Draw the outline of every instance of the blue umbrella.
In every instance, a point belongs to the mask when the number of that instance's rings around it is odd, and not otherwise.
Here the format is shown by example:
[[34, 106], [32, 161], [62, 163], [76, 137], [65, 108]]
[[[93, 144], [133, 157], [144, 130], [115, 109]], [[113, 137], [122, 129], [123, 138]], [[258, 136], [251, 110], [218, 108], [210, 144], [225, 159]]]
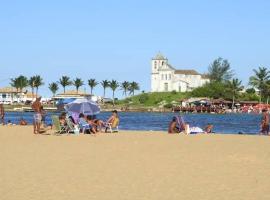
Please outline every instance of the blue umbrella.
[[79, 113], [83, 113], [85, 115], [95, 115], [99, 113], [100, 113], [100, 109], [99, 105], [95, 102], [87, 99], [77, 99], [73, 101], [72, 102], [65, 105], [65, 110], [68, 112]]

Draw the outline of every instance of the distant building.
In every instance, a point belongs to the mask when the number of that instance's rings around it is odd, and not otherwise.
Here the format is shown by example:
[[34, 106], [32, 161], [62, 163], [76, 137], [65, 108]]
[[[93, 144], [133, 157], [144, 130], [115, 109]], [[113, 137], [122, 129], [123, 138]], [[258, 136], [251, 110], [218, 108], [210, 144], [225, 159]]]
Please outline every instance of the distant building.
[[35, 99], [36, 99], [36, 95], [31, 93], [26, 90], [22, 91], [23, 92], [18, 92], [15, 88], [11, 87], [3, 87], [5, 88], [0, 88], [0, 102], [4, 104], [22, 103], [26, 102], [27, 101], [31, 101]]
[[151, 70], [151, 92], [166, 92], [175, 90], [175, 91], [179, 92], [183, 92], [190, 91], [195, 88], [199, 87], [210, 81], [208, 77], [205, 75], [201, 74], [194, 70], [190, 69], [185, 69], [177, 70], [169, 64], [168, 59], [164, 57], [161, 53], [158, 53], [153, 59], [152, 57]]
[[56, 95], [53, 97], [52, 98], [52, 99], [57, 100], [63, 99], [76, 98], [74, 99], [83, 98], [91, 98], [91, 95], [81, 91], [78, 91], [78, 92], [74, 90], [68, 90], [70, 91], [66, 91], [65, 93], [60, 93]]

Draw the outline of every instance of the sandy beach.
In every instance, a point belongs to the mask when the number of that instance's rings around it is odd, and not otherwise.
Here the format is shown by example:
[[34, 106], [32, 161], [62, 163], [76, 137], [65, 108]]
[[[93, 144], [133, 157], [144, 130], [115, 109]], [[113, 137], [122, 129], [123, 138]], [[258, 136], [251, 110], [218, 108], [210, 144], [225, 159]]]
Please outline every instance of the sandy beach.
[[75, 136], [36, 135], [32, 135], [32, 127], [6, 126], [0, 126], [0, 192], [2, 200], [27, 200], [31, 199], [40, 200], [104, 200], [114, 200], [141, 199], [150, 200], [209, 199], [251, 200], [258, 199], [262, 200], [270, 199], [270, 137], [241, 135], [169, 135], [162, 132], [146, 132], [124, 131], [112, 134], [102, 134], [97, 136], [83, 135]]

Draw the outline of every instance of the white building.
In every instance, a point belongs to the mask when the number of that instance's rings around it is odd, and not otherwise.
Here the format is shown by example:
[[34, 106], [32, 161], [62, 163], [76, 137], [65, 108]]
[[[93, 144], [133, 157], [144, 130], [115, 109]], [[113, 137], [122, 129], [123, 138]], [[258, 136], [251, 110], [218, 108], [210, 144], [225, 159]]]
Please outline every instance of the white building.
[[151, 68], [152, 66], [151, 75], [151, 92], [163, 92], [172, 91], [174, 90], [178, 92], [183, 92], [190, 91], [195, 88], [199, 87], [210, 81], [209, 78], [208, 79], [206, 75], [201, 74], [194, 70], [188, 70], [184, 69], [180, 70], [177, 70], [168, 63], [168, 59], [163, 56], [163, 55], [159, 53], [152, 59]]
[[[15, 88], [11, 87], [3, 87], [5, 88], [0, 88], [0, 103], [7, 104], [19, 103], [23, 103], [27, 101], [33, 101], [36, 97], [36, 95], [31, 93], [26, 90], [22, 91], [23, 92], [18, 92]], [[42, 101], [45, 101], [45, 99], [42, 99]]]

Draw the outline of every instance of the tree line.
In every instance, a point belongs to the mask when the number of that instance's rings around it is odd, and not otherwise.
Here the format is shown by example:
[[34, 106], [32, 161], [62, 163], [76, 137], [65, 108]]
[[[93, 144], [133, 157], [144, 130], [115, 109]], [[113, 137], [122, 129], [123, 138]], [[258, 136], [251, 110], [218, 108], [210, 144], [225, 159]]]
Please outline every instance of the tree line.
[[248, 98], [245, 100], [255, 100], [257, 97], [255, 89], [257, 89], [259, 93], [259, 102], [265, 101], [267, 103], [269, 102], [270, 92], [270, 71], [265, 67], [260, 67], [257, 69], [253, 69], [253, 75], [249, 79], [249, 84], [250, 88], [246, 89], [244, 94], [244, 86], [242, 85], [242, 81], [234, 77], [234, 73], [231, 68], [230, 64], [227, 59], [218, 58], [211, 63], [208, 69], [207, 77], [208, 75], [210, 82], [201, 87], [195, 89], [191, 92], [192, 96], [203, 97], [220, 98], [224, 98], [231, 99], [234, 107], [235, 100], [242, 94], [242, 98]]
[[[113, 94], [112, 97], [113, 101], [115, 98], [115, 92], [118, 88], [122, 90], [125, 97], [129, 94], [130, 95], [134, 95], [136, 91], [140, 90], [139, 84], [136, 82], [131, 82], [125, 81], [120, 83], [115, 80], [107, 81], [109, 80], [103, 80], [99, 82], [95, 79], [90, 79], [86, 81], [88, 82], [87, 83], [90, 88], [90, 94], [93, 95], [93, 91], [96, 86], [100, 84], [102, 86], [103, 90], [103, 97], [107, 96], [106, 95], [106, 89], [110, 88], [111, 89]], [[36, 93], [36, 97], [38, 95], [38, 91], [40, 87], [44, 85], [43, 79], [40, 75], [36, 75], [29, 78], [29, 80], [26, 76], [21, 75], [17, 77], [12, 79], [10, 85], [15, 88], [16, 88], [17, 92], [22, 92], [24, 88], [29, 87], [31, 87], [32, 93], [32, 94]], [[48, 87], [52, 93], [54, 97], [59, 89], [60, 84], [63, 88], [63, 92], [66, 93], [66, 87], [71, 86], [75, 86], [77, 94], [78, 93], [81, 86], [85, 85], [84, 81], [80, 78], [75, 78], [73, 81], [70, 77], [66, 76], [62, 76], [59, 80], [60, 81], [50, 83]]]

